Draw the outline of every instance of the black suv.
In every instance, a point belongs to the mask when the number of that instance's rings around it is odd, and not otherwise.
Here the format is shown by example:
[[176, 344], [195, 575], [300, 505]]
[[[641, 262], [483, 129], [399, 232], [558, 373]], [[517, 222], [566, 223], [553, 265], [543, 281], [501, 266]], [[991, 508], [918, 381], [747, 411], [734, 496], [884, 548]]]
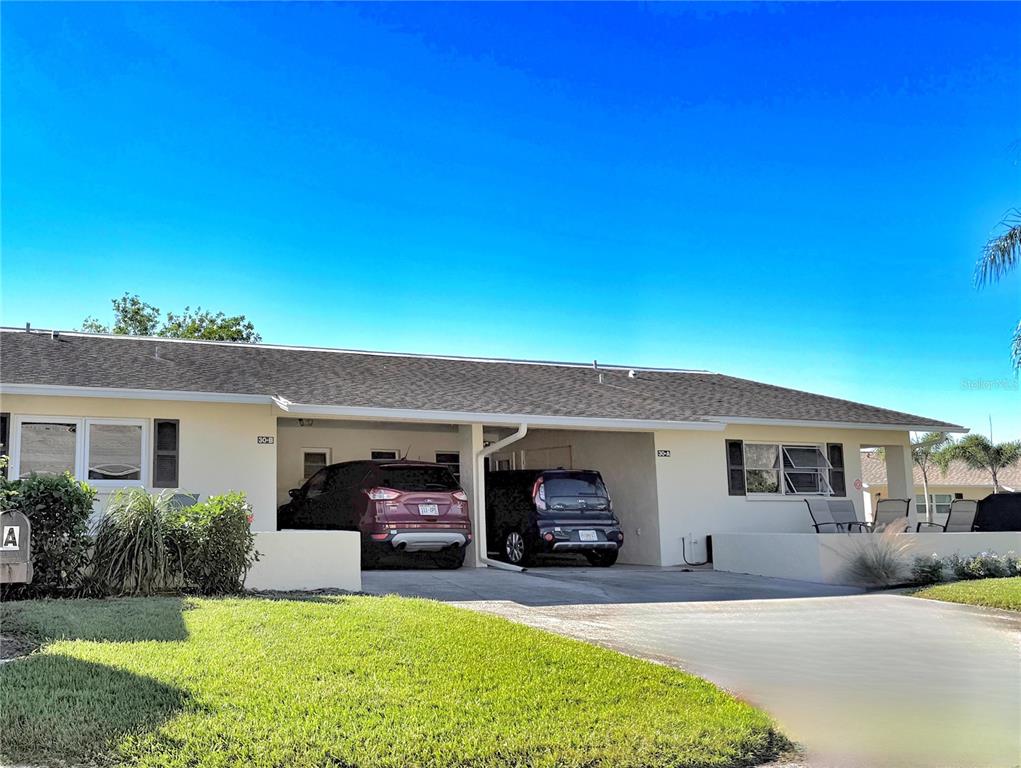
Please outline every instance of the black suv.
[[624, 538], [603, 480], [596, 470], [546, 470], [493, 471], [486, 474], [486, 520], [488, 549], [498, 551], [501, 558], [516, 565], [527, 565], [537, 552], [575, 552], [584, 555], [592, 565], [607, 567], [615, 563]]

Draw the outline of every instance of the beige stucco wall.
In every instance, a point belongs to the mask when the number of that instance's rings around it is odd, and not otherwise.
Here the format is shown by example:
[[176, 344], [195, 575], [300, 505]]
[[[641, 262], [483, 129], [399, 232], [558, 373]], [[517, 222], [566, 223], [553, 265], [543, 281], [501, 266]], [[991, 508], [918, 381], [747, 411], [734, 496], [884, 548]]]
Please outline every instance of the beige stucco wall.
[[530, 431], [524, 438], [507, 449], [519, 452], [545, 448], [570, 447], [572, 468], [598, 470], [604, 479], [625, 533], [625, 545], [620, 554], [620, 562], [658, 565], [660, 561], [659, 526], [654, 442], [652, 433], [539, 429]]
[[[276, 436], [277, 421], [274, 406], [80, 397], [1, 395], [0, 408], [15, 416], [36, 415], [74, 417], [151, 419], [159, 418], [180, 420], [180, 448], [179, 481], [181, 491], [201, 494], [203, 498], [233, 490], [245, 492], [254, 509], [253, 529], [258, 530], [276, 530], [276, 444], [257, 444], [257, 436]], [[110, 494], [105, 490], [98, 503], [102, 505]]]
[[437, 451], [460, 451], [460, 438], [456, 427], [404, 424], [381, 424], [373, 422], [359, 423], [318, 418], [312, 419], [310, 425], [298, 426], [293, 419], [281, 419], [277, 427], [278, 445], [276, 500], [279, 505], [288, 500], [287, 490], [301, 486], [304, 482], [302, 457], [304, 449], [329, 448], [331, 463], [370, 458], [372, 450], [397, 450], [401, 456], [416, 460], [435, 461]]
[[682, 564], [682, 536], [688, 540], [687, 559], [694, 562], [705, 559], [705, 535], [740, 531], [783, 532], [812, 532], [805, 502], [797, 496], [761, 499], [728, 495], [725, 441], [729, 439], [766, 442], [810, 443], [843, 443], [847, 497], [853, 501], [860, 517], [864, 520], [864, 500], [853, 484], [861, 478], [860, 450], [862, 446], [899, 446], [905, 451], [910, 442], [908, 432], [770, 426], [729, 426], [723, 431], [656, 431], [654, 451], [670, 450], [670, 457], [655, 457], [659, 510], [661, 561], [663, 565]]

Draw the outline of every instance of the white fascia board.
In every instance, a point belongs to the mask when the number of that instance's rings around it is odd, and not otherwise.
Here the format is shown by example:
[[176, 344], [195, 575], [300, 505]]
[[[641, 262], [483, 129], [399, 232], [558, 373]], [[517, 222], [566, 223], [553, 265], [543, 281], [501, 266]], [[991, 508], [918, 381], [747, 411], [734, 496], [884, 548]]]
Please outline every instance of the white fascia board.
[[452, 424], [456, 423], [463, 424], [480, 423], [497, 426], [518, 426], [524, 423], [530, 426], [627, 431], [685, 430], [722, 431], [725, 425], [714, 422], [689, 422], [589, 417], [579, 417], [428, 410], [300, 404], [278, 397], [273, 399], [281, 410], [293, 416], [332, 416], [355, 419], [390, 420]]
[[223, 393], [173, 390], [163, 390], [87, 387], [35, 384], [6, 384], [0, 384], [0, 394], [9, 395], [37, 395], [61, 397], [83, 397], [129, 399], [222, 403], [253, 404], [273, 404], [273, 397], [266, 395]]
[[937, 432], [968, 433], [970, 429], [958, 426], [940, 426], [921, 424], [895, 424], [805, 420], [770, 419], [764, 418], [721, 416], [705, 417], [724, 424], [747, 425], [831, 428], [869, 430], [882, 430], [908, 432]]

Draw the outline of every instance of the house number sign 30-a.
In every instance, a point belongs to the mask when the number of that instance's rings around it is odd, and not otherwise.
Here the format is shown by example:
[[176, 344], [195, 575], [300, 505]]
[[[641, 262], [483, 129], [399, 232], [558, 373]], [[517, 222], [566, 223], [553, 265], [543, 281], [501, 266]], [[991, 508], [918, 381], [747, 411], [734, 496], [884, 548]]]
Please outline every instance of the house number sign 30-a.
[[274, 436], [257, 436], [257, 444], [261, 445], [265, 445], [274, 444], [275, 440]]
[[657, 457], [671, 457], [671, 451], [667, 449], [659, 449], [656, 453]]

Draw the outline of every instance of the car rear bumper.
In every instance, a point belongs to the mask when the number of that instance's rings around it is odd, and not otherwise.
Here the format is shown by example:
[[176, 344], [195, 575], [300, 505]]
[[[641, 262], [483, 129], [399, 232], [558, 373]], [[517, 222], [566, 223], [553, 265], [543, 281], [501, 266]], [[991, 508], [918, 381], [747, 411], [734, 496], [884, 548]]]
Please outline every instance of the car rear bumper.
[[408, 531], [393, 534], [385, 543], [390, 545], [394, 550], [411, 552], [424, 551], [438, 551], [452, 547], [464, 547], [468, 542], [468, 537], [464, 532], [456, 531]]
[[601, 550], [617, 550], [619, 546], [618, 542], [600, 541], [593, 542], [567, 541], [565, 542], [555, 542], [552, 546], [552, 551], [578, 551]]

